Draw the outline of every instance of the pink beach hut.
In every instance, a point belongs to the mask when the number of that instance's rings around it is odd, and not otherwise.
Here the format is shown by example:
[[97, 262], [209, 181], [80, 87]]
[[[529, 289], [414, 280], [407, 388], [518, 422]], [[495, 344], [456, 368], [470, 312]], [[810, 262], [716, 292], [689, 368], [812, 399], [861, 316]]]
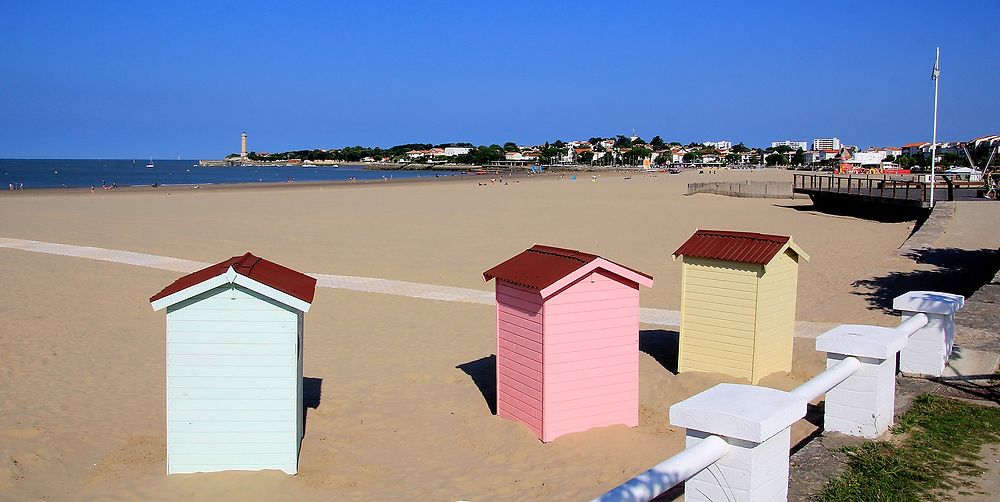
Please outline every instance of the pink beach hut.
[[639, 374], [638, 369], [639, 286], [652, 287], [653, 277], [594, 255], [574, 250], [536, 245], [483, 273], [485, 280], [496, 279], [497, 327], [497, 416], [525, 423], [543, 443], [563, 435], [609, 425], [622, 424], [633, 427], [638, 425]]

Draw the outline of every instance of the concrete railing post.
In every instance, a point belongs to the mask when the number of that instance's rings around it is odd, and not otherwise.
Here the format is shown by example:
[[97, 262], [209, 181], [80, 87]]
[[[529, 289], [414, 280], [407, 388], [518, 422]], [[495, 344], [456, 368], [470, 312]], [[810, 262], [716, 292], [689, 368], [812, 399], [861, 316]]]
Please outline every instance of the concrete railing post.
[[860, 361], [860, 367], [851, 375], [828, 391], [825, 398], [824, 430], [838, 432], [853, 436], [874, 438], [884, 433], [893, 422], [895, 389], [896, 355], [907, 342], [906, 335], [894, 329], [862, 325], [841, 325], [819, 336], [816, 341], [816, 350], [827, 353], [827, 368], [841, 363], [846, 357], [852, 357]]
[[927, 314], [928, 323], [909, 336], [909, 341], [902, 350], [900, 356], [900, 371], [904, 373], [931, 376], [941, 376], [953, 349], [954, 335], [954, 314], [964, 306], [964, 296], [952, 294], [926, 291], [914, 291], [896, 297], [893, 302], [893, 308], [900, 311], [903, 322], [919, 313]]
[[726, 455], [688, 479], [685, 486], [685, 500], [689, 502], [722, 500], [747, 502], [787, 500], [790, 438], [790, 425], [805, 415], [807, 401], [789, 393], [773, 389], [747, 385], [721, 384], [670, 407], [670, 424], [687, 428], [686, 444], [689, 448], [713, 435], [720, 437], [730, 445]]

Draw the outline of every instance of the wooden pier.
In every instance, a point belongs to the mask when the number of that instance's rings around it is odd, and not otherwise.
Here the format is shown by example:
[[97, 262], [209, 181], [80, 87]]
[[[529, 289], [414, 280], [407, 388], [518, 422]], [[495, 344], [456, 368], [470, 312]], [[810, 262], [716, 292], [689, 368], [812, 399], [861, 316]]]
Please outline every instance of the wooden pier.
[[[807, 194], [815, 203], [839, 201], [844, 202], [856, 202], [903, 206], [913, 208], [930, 209], [930, 183], [911, 179], [904, 179], [885, 176], [846, 176], [823, 174], [794, 174], [793, 193]], [[955, 200], [957, 190], [962, 198], [975, 198], [975, 189], [982, 187], [983, 183], [956, 182], [942, 176], [942, 180], [935, 184], [935, 200]]]

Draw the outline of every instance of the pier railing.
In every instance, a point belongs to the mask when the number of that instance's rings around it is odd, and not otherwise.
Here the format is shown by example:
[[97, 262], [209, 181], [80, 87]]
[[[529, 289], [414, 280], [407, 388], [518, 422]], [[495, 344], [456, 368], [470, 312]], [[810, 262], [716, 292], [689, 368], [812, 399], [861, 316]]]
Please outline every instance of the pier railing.
[[823, 174], [794, 174], [793, 179], [793, 189], [873, 197], [885, 199], [898, 199], [923, 201], [928, 198], [928, 192], [929, 184], [922, 181], [917, 181], [885, 177], [879, 178], [829, 175]]
[[756, 501], [787, 499], [791, 425], [806, 415], [807, 403], [825, 394], [824, 430], [873, 439], [887, 431], [893, 421], [898, 353], [900, 372], [940, 377], [952, 350], [955, 313], [964, 306], [964, 296], [916, 290], [897, 297], [892, 306], [901, 313], [901, 323], [894, 328], [860, 325], [841, 325], [816, 338], [816, 349], [827, 353], [827, 369], [790, 392], [750, 385], [720, 384], [670, 407], [670, 425], [686, 428], [686, 449], [597, 498], [595, 502], [649, 501], [682, 482], [686, 482], [685, 501], [735, 500]]

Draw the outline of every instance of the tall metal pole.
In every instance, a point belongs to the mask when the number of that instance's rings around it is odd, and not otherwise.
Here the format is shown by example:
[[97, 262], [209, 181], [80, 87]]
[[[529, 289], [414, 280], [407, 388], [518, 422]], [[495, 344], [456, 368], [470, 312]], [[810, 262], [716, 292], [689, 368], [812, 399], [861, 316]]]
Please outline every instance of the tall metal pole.
[[934, 105], [933, 130], [932, 137], [932, 148], [930, 194], [930, 207], [933, 208], [935, 203], [934, 196], [936, 157], [936, 132], [937, 124], [938, 102], [939, 61], [940, 50], [939, 46], [936, 50], [935, 64], [932, 73], [932, 78], [935, 82]]

